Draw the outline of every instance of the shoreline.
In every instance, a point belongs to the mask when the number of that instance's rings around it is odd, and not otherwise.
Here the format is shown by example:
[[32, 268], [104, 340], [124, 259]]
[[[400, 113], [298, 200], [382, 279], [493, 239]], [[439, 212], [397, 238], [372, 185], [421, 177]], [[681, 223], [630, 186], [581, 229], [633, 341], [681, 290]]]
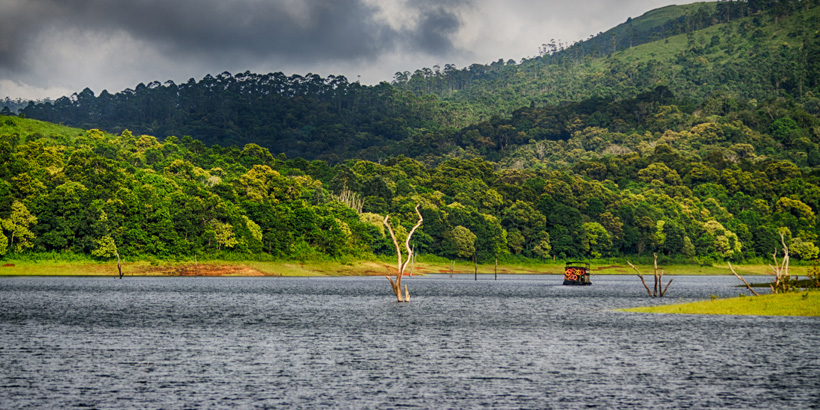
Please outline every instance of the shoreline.
[[[346, 263], [331, 261], [277, 261], [273, 262], [247, 261], [224, 261], [218, 260], [199, 262], [166, 262], [154, 263], [143, 261], [122, 263], [124, 277], [140, 276], [144, 277], [173, 276], [282, 277], [380, 276], [397, 274], [394, 264], [382, 261], [358, 261]], [[116, 262], [95, 262], [91, 261], [73, 262], [51, 261], [28, 261], [8, 263], [0, 267], [0, 277], [19, 276], [118, 276]], [[427, 263], [417, 263], [413, 270], [413, 275], [442, 274], [450, 273], [459, 275], [474, 274], [472, 264], [468, 270], [466, 264], [457, 264], [452, 272], [445, 264]], [[498, 265], [498, 274], [561, 274], [563, 268], [556, 265], [534, 267], [510, 265]], [[494, 274], [495, 265], [479, 265], [479, 275]], [[405, 274], [410, 272], [409, 267]]]
[[[227, 261], [223, 260], [187, 261], [154, 261], [142, 260], [122, 263], [124, 276], [268, 276], [276, 277], [371, 276], [396, 275], [395, 261], [377, 260], [333, 261]], [[38, 261], [21, 261], [13, 260], [0, 261], [0, 276], [118, 276], [116, 262], [42, 260]], [[497, 268], [497, 274], [563, 274], [565, 260], [545, 263], [500, 263]], [[471, 262], [456, 261], [452, 269], [448, 262], [416, 262], [412, 270], [415, 275], [437, 274], [472, 275], [476, 268]], [[664, 275], [732, 275], [728, 267], [691, 265], [671, 265], [664, 267]], [[592, 265], [592, 275], [635, 275], [634, 271], [628, 266], [609, 261], [602, 261], [600, 266]], [[770, 267], [763, 265], [747, 265], [734, 267], [742, 276], [769, 276]], [[484, 275], [496, 273], [496, 265], [492, 264], [478, 264], [478, 273]], [[790, 269], [793, 275], [805, 276], [809, 267], [797, 266]], [[643, 275], [653, 275], [653, 267], [649, 265], [637, 265]]]
[[[142, 261], [122, 263], [124, 277], [339, 277], [395, 275], [396, 269], [394, 264], [384, 261], [362, 260], [353, 262], [325, 261], [228, 261], [214, 260], [194, 263], [190, 261], [174, 262], [169, 261], [157, 262]], [[615, 310], [622, 312], [668, 314], [787, 316], [820, 316], [820, 292], [811, 292], [803, 299], [805, 291], [783, 294], [710, 300], [679, 304], [635, 307]], [[119, 277], [116, 262], [42, 260], [38, 261], [5, 261], [0, 266], [0, 278], [25, 277]], [[498, 275], [538, 275], [543, 274], [562, 275], [564, 262], [545, 264], [498, 264]], [[685, 266], [681, 270], [675, 266], [667, 268], [665, 275], [673, 276], [688, 275], [702, 275], [733, 276], [729, 270], [716, 267]], [[414, 275], [421, 276], [432, 274], [450, 274], [450, 265], [442, 263], [425, 263], [414, 265]], [[596, 268], [593, 264], [593, 281], [595, 275], [636, 275], [631, 268], [611, 264]], [[744, 269], [736, 268], [743, 276], [755, 276], [768, 275], [762, 265], [750, 265]], [[456, 263], [452, 275], [473, 275], [475, 267], [470, 263]], [[477, 265], [481, 276], [494, 275], [495, 265]], [[645, 276], [652, 276], [652, 266], [637, 266]], [[806, 267], [798, 268], [791, 273], [805, 276]]]

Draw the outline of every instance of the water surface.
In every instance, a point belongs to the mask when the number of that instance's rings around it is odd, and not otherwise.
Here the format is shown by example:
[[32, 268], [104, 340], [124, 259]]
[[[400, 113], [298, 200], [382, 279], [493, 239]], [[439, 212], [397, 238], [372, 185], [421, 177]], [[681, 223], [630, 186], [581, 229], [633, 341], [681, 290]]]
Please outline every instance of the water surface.
[[0, 278], [0, 408], [56, 408], [79, 407], [114, 408], [480, 408], [672, 408], [819, 408], [820, 398], [820, 324], [818, 318], [666, 315], [613, 312], [615, 308], [734, 296], [745, 292], [734, 277], [675, 277], [666, 298], [649, 299], [636, 276], [595, 276], [593, 287], [563, 287], [560, 275], [484, 277], [437, 275], [407, 279], [413, 302], [398, 305], [385, 278], [82, 278], [38, 277]]

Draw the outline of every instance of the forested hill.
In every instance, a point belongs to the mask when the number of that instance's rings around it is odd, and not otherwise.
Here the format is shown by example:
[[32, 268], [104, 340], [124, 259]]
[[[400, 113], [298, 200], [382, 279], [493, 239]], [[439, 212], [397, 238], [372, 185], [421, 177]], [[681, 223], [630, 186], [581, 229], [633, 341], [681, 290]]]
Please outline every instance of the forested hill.
[[42, 252], [89, 254], [104, 260], [117, 251], [128, 258], [234, 254], [244, 258], [307, 258], [315, 255], [354, 258], [393, 251], [381, 223], [386, 214], [399, 224], [399, 237], [415, 222], [414, 206], [420, 204], [425, 223], [413, 239], [420, 252], [450, 258], [531, 257], [586, 258], [657, 253], [703, 263], [769, 257], [783, 235], [793, 258], [808, 260], [818, 257], [820, 194], [820, 6], [814, 1], [724, 2], [658, 11], [630, 21], [643, 34], [674, 25], [646, 20], [682, 9], [685, 24], [692, 10], [713, 10], [711, 24], [665, 33], [663, 38], [598, 56], [580, 52], [593, 43], [551, 52], [519, 64], [495, 64], [370, 86], [351, 83], [342, 77], [223, 74], [181, 84], [151, 82], [117, 94], [84, 92], [50, 103], [28, 105], [20, 117], [0, 116], [0, 254]]
[[553, 41], [542, 46], [537, 57], [525, 59], [520, 63], [500, 60], [488, 65], [476, 64], [460, 69], [450, 65], [397, 73], [392, 84], [419, 93], [433, 93], [448, 101], [469, 101], [480, 115], [507, 114], [522, 106], [555, 104], [595, 97], [612, 98], [630, 98], [661, 85], [668, 88], [677, 96], [698, 101], [718, 93], [726, 93], [743, 100], [761, 100], [787, 95], [801, 100], [809, 90], [816, 95], [820, 81], [820, 3], [816, 0], [800, 1], [796, 0], [754, 1], [725, 1], [666, 7], [654, 10], [589, 39], [569, 45]]
[[[28, 119], [0, 116], [0, 253], [21, 258], [81, 254], [107, 260], [117, 252], [128, 259], [149, 258], [211, 257], [304, 259], [322, 255], [345, 260], [395, 252], [381, 222], [389, 214], [401, 238], [416, 220], [413, 208], [420, 204], [425, 223], [412, 239], [417, 250], [427, 255], [488, 261], [495, 257], [570, 258], [652, 255], [700, 263], [770, 257], [784, 235], [792, 258], [810, 260], [819, 256], [817, 211], [820, 206], [820, 175], [789, 162], [742, 155], [732, 158], [713, 150], [702, 159], [661, 142], [641, 153], [623, 153], [580, 162], [574, 170], [498, 170], [494, 164], [481, 159], [448, 159], [431, 168], [402, 155], [377, 163], [359, 160], [333, 166], [325, 162], [277, 157], [255, 144], [238, 147], [209, 147], [189, 137], [164, 139], [124, 132], [115, 136], [95, 129], [86, 131]], [[704, 123], [704, 131], [734, 137], [726, 128]], [[28, 255], [33, 252], [50, 252], [44, 256]]]
[[119, 133], [126, 129], [157, 136], [194, 136], [208, 145], [239, 146], [252, 142], [291, 157], [318, 158], [336, 161], [353, 157], [380, 158], [397, 141], [407, 138], [412, 129], [436, 129], [458, 124], [458, 115], [443, 115], [433, 96], [421, 97], [384, 83], [374, 86], [363, 86], [358, 83], [351, 83], [343, 76], [321, 77], [315, 74], [286, 76], [282, 73], [256, 74], [246, 72], [234, 76], [226, 72], [213, 77], [209, 75], [198, 81], [192, 79], [183, 84], [151, 82], [112, 95], [105, 90], [97, 96], [89, 89], [51, 103], [31, 104], [22, 111], [23, 116], [85, 128], [100, 128]]
[[[335, 76], [226, 73], [180, 84], [154, 82], [114, 94], [103, 91], [96, 97], [89, 89], [53, 103], [31, 104], [23, 110], [23, 116], [85, 128], [98, 128], [119, 134], [125, 129], [158, 137], [190, 135], [208, 145], [239, 146], [252, 142], [290, 158], [321, 159], [334, 163], [353, 158], [377, 161], [403, 154], [431, 165], [450, 157], [480, 156], [509, 167], [537, 163], [552, 168], [607, 153], [633, 152], [670, 130], [681, 135], [702, 122], [722, 122], [742, 131], [722, 140], [709, 140], [687, 148], [685, 141], [677, 146], [691, 154], [702, 155], [715, 147], [725, 149], [734, 144], [750, 144], [758, 153], [773, 157], [793, 157], [792, 151], [805, 153], [794, 158], [806, 165], [818, 142], [811, 139], [820, 93], [820, 8], [817, 1], [766, 1], [754, 0], [672, 6], [648, 12], [595, 37], [570, 46], [547, 44], [537, 58], [458, 68], [448, 65], [398, 74], [392, 84], [365, 86]], [[786, 128], [773, 124], [779, 120], [788, 122]], [[583, 142], [591, 132], [594, 143]], [[663, 101], [648, 97], [660, 93]], [[543, 158], [562, 158], [558, 163]]]

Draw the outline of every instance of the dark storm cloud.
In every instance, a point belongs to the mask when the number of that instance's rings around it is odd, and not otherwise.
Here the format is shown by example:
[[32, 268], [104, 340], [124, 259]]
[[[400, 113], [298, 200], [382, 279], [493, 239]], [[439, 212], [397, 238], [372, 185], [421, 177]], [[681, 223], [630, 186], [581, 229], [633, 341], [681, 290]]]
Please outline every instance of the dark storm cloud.
[[419, 49], [438, 55], [444, 55], [452, 50], [453, 46], [451, 40], [452, 36], [456, 33], [460, 25], [457, 16], [451, 12], [441, 8], [424, 11], [421, 15], [418, 27], [413, 36], [413, 44]]
[[254, 56], [259, 59], [272, 57], [302, 62], [358, 60], [372, 58], [401, 46], [413, 48], [407, 51], [436, 55], [450, 51], [453, 47], [451, 37], [461, 25], [455, 10], [463, 1], [437, 3], [430, 9], [427, 0], [414, 4], [420, 15], [418, 23], [398, 30], [377, 17], [378, 10], [360, 0], [232, 0], [132, 0], [128, 1], [96, 0], [6, 0], [0, 7], [0, 68], [13, 71], [23, 68], [25, 54], [38, 46], [34, 40], [44, 33], [52, 35], [68, 32], [114, 34], [122, 31], [138, 41], [144, 42], [165, 54], [212, 59]]
[[0, 9], [0, 67], [15, 69], [21, 68], [21, 63], [22, 53], [31, 35], [31, 28], [35, 29], [40, 26], [41, 14], [41, 7], [34, 2], [29, 3], [22, 0], [9, 0], [8, 4], [2, 4], [2, 9]]
[[394, 73], [445, 64], [461, 66], [507, 59], [518, 59], [534, 55], [539, 45], [551, 39], [580, 40], [655, 8], [668, 5], [672, 0], [585, 0], [573, 2], [554, 0], [55, 0], [0, 0], [0, 97], [55, 98], [88, 87], [97, 92], [106, 89], [113, 92], [155, 80], [183, 81], [210, 73], [251, 71], [345, 75], [371, 85], [391, 78]]

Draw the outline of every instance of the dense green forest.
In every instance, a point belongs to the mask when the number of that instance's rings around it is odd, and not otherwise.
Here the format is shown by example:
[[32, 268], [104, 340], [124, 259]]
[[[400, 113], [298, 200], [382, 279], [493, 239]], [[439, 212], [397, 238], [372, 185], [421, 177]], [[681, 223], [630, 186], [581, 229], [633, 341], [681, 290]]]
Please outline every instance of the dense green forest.
[[441, 129], [448, 122], [436, 107], [433, 96], [421, 97], [385, 83], [370, 87], [348, 82], [344, 76], [323, 78], [315, 74], [286, 76], [280, 72], [263, 75], [246, 72], [235, 76], [226, 72], [214, 77], [209, 75], [197, 82], [192, 79], [183, 84], [153, 82], [112, 95], [105, 90], [97, 97], [89, 88], [73, 96], [61, 98], [52, 103], [31, 104], [21, 111], [27, 117], [85, 128], [99, 128], [118, 133], [126, 129], [153, 135], [193, 135], [208, 145], [242, 145], [252, 142], [292, 157], [323, 159], [334, 162], [357, 156], [376, 158], [386, 155], [382, 152], [397, 141], [406, 139], [411, 131], [417, 129]]
[[793, 257], [806, 260], [818, 257], [820, 185], [820, 8], [816, 1], [722, 1], [655, 10], [590, 39], [569, 46], [545, 45], [540, 56], [523, 61], [398, 73], [393, 82], [367, 87], [341, 77], [223, 74], [181, 84], [154, 82], [115, 94], [84, 92], [52, 102], [29, 104], [18, 117], [0, 115], [0, 252], [65, 252], [111, 258], [114, 249], [133, 257], [178, 257], [233, 254], [248, 258], [307, 258], [318, 255], [346, 258], [388, 253], [394, 248], [381, 223], [385, 215], [408, 229], [415, 221], [413, 207], [420, 203], [425, 225], [413, 238], [419, 252], [450, 258], [513, 256], [533, 258], [590, 258], [657, 253], [701, 262], [771, 257], [783, 232]]
[[238, 147], [209, 147], [189, 137], [158, 139], [145, 135], [136, 136], [127, 131], [117, 136], [96, 130], [84, 131], [17, 117], [0, 117], [0, 215], [4, 234], [0, 239], [2, 251], [74, 252], [110, 258], [115, 247], [124, 255], [171, 257], [231, 252], [253, 257], [305, 258], [320, 254], [338, 257], [388, 253], [392, 250], [381, 223], [384, 214], [407, 226], [415, 222], [413, 207], [420, 203], [425, 223], [413, 240], [420, 252], [454, 258], [476, 256], [484, 261], [497, 255], [518, 255], [535, 258], [583, 258], [656, 252], [693, 258], [734, 260], [771, 255], [785, 231], [793, 258], [810, 259], [817, 257], [817, 217], [814, 211], [820, 204], [820, 177], [790, 162], [748, 157], [728, 158], [718, 150], [700, 159], [660, 142], [646, 153], [635, 152], [579, 162], [572, 170], [502, 169], [484, 159], [448, 159], [431, 168], [403, 155], [378, 163], [355, 159], [333, 166], [321, 160], [288, 159], [254, 144]]

